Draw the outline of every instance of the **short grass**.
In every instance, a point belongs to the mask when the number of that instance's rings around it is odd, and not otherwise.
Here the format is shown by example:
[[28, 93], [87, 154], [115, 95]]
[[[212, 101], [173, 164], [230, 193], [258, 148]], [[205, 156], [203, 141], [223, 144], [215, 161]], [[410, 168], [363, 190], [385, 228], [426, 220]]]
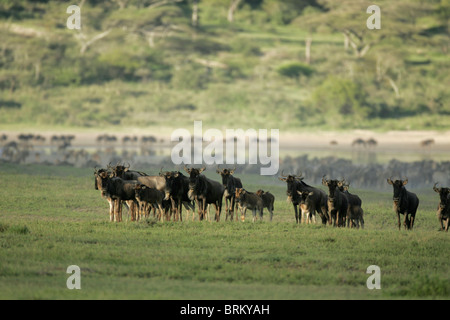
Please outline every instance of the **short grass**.
[[[317, 225], [296, 225], [290, 203], [286, 203], [285, 186], [279, 179], [252, 175], [241, 175], [243, 182], [249, 190], [261, 188], [271, 191], [276, 196], [274, 220], [270, 223], [265, 215], [263, 222], [252, 223], [248, 213], [245, 223], [225, 222], [223, 213], [221, 222], [196, 221], [170, 222], [159, 223], [151, 219], [139, 222], [109, 223], [107, 203], [93, 187], [92, 170], [61, 167], [2, 165], [0, 169], [0, 299], [240, 299], [446, 299], [450, 298], [449, 257], [449, 234], [440, 231], [435, 214], [437, 196], [431, 190], [416, 190], [421, 200], [415, 230], [411, 232], [397, 230], [395, 217], [392, 211], [391, 191], [352, 190], [361, 196], [365, 211], [366, 229], [356, 230]], [[66, 286], [67, 275], [66, 270], [69, 265], [78, 265], [81, 269], [81, 290], [69, 290]], [[365, 284], [370, 275], [365, 272], [369, 265], [378, 265], [381, 270], [381, 290], [369, 290]]]

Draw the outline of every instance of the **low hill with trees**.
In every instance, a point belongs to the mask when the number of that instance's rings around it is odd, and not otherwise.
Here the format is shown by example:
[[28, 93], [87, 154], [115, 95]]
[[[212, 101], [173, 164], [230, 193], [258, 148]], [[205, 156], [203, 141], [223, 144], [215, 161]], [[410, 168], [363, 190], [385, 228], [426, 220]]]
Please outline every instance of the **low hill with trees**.
[[332, 130], [365, 129], [381, 130], [448, 129], [450, 122], [449, 28], [450, 0], [424, 0], [379, 1], [381, 29], [367, 29], [370, 1], [292, 0], [285, 1], [265, 0], [81, 0], [76, 3], [81, 9], [81, 30], [72, 30], [66, 27], [68, 1], [5, 0], [0, 3], [0, 128], [151, 128], [191, 126], [194, 120], [203, 120], [205, 127], [279, 128], [292, 131], [310, 129]]

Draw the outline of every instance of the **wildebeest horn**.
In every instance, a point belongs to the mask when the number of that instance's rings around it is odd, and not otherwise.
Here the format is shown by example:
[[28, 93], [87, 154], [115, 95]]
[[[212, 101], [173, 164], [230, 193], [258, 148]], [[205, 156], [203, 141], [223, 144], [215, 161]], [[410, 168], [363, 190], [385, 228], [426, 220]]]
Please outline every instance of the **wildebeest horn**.
[[406, 177], [407, 178], [403, 181], [403, 185], [406, 185], [408, 182], [408, 178]]
[[236, 169], [236, 167], [234, 167], [231, 171], [230, 169], [230, 174], [233, 174]]
[[393, 184], [392, 177], [391, 175], [391, 177], [387, 179], [388, 184], [392, 184], [391, 185]]
[[284, 175], [284, 170], [283, 168], [281, 175], [282, 177], [286, 177], [288, 176]]
[[201, 173], [207, 168], [205, 167], [201, 167], [203, 168], [199, 169], [199, 173]]
[[323, 175], [322, 179], [322, 183], [323, 185], [327, 185], [327, 180], [325, 179], [326, 175]]
[[433, 190], [438, 193], [439, 193], [441, 188], [436, 188], [436, 187], [438, 184], [438, 182], [436, 182], [433, 187]]
[[190, 173], [190, 169], [185, 165], [184, 166], [184, 170], [188, 173]]

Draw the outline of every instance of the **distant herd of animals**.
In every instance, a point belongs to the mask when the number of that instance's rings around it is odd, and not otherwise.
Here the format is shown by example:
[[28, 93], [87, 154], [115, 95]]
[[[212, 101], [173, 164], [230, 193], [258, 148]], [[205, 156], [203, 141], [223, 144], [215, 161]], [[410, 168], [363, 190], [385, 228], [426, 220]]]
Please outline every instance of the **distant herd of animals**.
[[[253, 222], [257, 220], [257, 213], [262, 221], [264, 208], [268, 210], [272, 222], [275, 197], [269, 192], [261, 190], [253, 192], [244, 189], [241, 179], [234, 176], [235, 169], [222, 169], [218, 167], [216, 171], [221, 177], [221, 182], [208, 178], [202, 173], [206, 168], [184, 168], [188, 176], [179, 171], [160, 171], [158, 175], [152, 176], [140, 171], [130, 170], [130, 165], [120, 164], [114, 165], [109, 164], [106, 169], [94, 169], [95, 189], [102, 191], [100, 195], [110, 203], [110, 221], [121, 222], [123, 204], [127, 205], [132, 221], [137, 221], [149, 217], [153, 209], [153, 217], [160, 221], [167, 220], [182, 221], [182, 206], [186, 209], [189, 217], [191, 210], [193, 219], [196, 205], [197, 207], [199, 220], [209, 219], [209, 205], [215, 208], [214, 220], [219, 222], [224, 198], [225, 200], [225, 220], [238, 220], [238, 208], [241, 213], [241, 220], [244, 221], [247, 209], [252, 210]], [[316, 223], [316, 213], [320, 218], [322, 223], [339, 227], [364, 228], [364, 214], [361, 197], [349, 192], [349, 184], [344, 180], [330, 180], [323, 176], [322, 184], [328, 188], [327, 192], [304, 183], [302, 174], [296, 175], [290, 174], [286, 176], [282, 170], [279, 180], [286, 182], [288, 199], [293, 205], [296, 223]], [[407, 231], [413, 229], [419, 202], [417, 195], [405, 189], [409, 179], [392, 181], [389, 177], [386, 182], [393, 186], [393, 202], [399, 230], [402, 224]], [[441, 229], [448, 232], [450, 219], [450, 188], [438, 188], [436, 183], [432, 189], [440, 195], [437, 214]]]

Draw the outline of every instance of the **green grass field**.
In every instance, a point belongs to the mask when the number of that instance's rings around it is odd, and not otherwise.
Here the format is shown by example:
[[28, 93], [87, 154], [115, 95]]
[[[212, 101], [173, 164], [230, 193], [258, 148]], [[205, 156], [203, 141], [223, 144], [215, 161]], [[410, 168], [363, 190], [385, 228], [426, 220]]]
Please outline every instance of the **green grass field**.
[[[414, 232], [398, 231], [392, 207], [392, 197], [390, 185], [382, 192], [367, 190], [351, 190], [362, 198], [366, 224], [365, 230], [348, 229], [317, 225], [296, 225], [291, 205], [286, 202], [285, 185], [276, 178], [240, 175], [247, 189], [252, 190], [261, 187], [276, 194], [274, 222], [269, 222], [266, 214], [263, 222], [251, 223], [251, 213], [245, 222], [224, 222], [224, 213], [220, 222], [196, 221], [168, 222], [161, 223], [150, 220], [136, 222], [126, 221], [118, 224], [109, 222], [108, 204], [93, 187], [93, 170], [64, 167], [2, 165], [0, 171], [0, 299], [240, 299], [448, 299], [450, 295], [449, 258], [449, 233], [440, 232], [435, 213], [438, 197], [432, 190], [415, 190], [421, 199]], [[69, 276], [65, 271], [69, 265], [78, 265], [81, 270], [81, 290], [68, 290], [65, 284]], [[369, 276], [365, 270], [371, 265], [378, 265], [381, 271], [381, 290], [369, 290], [365, 284]]]

